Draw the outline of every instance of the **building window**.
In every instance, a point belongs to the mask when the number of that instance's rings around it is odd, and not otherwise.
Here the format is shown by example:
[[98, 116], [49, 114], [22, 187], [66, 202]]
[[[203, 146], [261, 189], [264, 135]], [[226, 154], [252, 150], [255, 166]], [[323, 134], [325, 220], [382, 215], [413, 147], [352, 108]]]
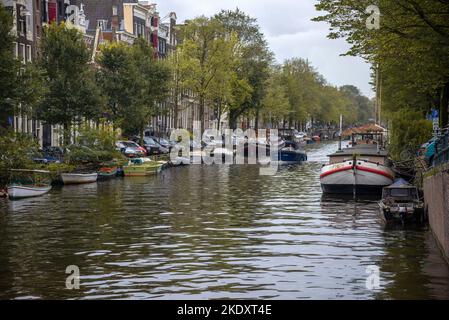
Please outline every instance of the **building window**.
[[19, 34], [22, 36], [25, 36], [26, 30], [26, 22], [25, 18], [20, 16], [18, 23], [18, 26], [17, 26]]
[[104, 31], [105, 30], [106, 30], [108, 20], [98, 20], [98, 25], [97, 25], [100, 29]]
[[32, 61], [32, 50], [31, 45], [27, 45], [27, 61], [30, 62]]
[[59, 0], [61, 1], [58, 1], [58, 9], [59, 13], [58, 13], [60, 17], [64, 17], [65, 16], [64, 9], [64, 5], [63, 1]]
[[13, 44], [13, 53], [15, 58], [18, 58], [19, 53], [18, 48], [18, 44], [19, 43], [15, 42]]
[[41, 22], [43, 23], [47, 23], [48, 21], [48, 14], [47, 9], [46, 0], [41, 0]]
[[26, 62], [26, 58], [25, 45], [23, 44], [19, 44], [19, 58], [21, 59], [19, 59], [24, 65]]

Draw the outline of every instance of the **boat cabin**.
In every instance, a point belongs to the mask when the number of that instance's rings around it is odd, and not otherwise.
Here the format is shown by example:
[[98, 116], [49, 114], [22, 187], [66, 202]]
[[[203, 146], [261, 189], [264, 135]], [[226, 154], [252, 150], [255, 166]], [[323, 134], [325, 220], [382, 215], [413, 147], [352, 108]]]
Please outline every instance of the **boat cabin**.
[[339, 150], [333, 154], [329, 155], [330, 160], [330, 164], [334, 164], [352, 160], [356, 157], [358, 161], [365, 161], [375, 163], [382, 165], [388, 165], [388, 152], [383, 147], [383, 133], [354, 133], [348, 147]]
[[404, 180], [400, 179], [390, 186], [383, 188], [383, 192], [382, 197], [384, 199], [389, 199], [397, 203], [404, 203], [408, 202], [419, 201], [419, 194], [418, 190], [415, 186], [411, 185]]

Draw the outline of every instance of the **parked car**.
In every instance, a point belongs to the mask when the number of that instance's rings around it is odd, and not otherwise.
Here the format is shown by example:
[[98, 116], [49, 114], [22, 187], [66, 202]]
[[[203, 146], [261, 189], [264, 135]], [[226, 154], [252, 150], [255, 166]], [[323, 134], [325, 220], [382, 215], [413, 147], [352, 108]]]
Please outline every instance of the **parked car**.
[[45, 147], [37, 153], [32, 155], [33, 161], [37, 163], [61, 163], [63, 159], [64, 153], [64, 149], [60, 147]]
[[118, 151], [122, 152], [125, 156], [130, 157], [137, 157], [146, 156], [147, 154], [147, 150], [135, 142], [131, 141], [119, 141], [116, 143], [116, 147]]
[[167, 150], [160, 150], [162, 154], [163, 153], [169, 153], [173, 147], [173, 144], [168, 141], [167, 139], [155, 137], [153, 136], [149, 136], [151, 137], [146, 137], [146, 139], [149, 138], [151, 139], [161, 146], [163, 146], [161, 147]]
[[[156, 138], [146, 136], [143, 140], [143, 146], [149, 155], [154, 155], [165, 154], [169, 153], [169, 149], [164, 147], [159, 143], [154, 139]], [[140, 141], [140, 137], [137, 136], [133, 138], [135, 139], [133, 140]]]

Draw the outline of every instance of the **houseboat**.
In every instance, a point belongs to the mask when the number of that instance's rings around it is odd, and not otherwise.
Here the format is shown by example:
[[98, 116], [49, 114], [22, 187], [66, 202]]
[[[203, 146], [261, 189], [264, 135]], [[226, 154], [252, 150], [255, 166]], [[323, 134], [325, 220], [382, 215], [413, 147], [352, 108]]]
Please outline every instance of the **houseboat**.
[[381, 194], [382, 188], [390, 185], [394, 182], [395, 174], [391, 167], [391, 162], [389, 158], [388, 153], [383, 146], [383, 133], [370, 133], [353, 133], [350, 147], [342, 149], [340, 144], [339, 150], [329, 156], [330, 160], [328, 165], [323, 166], [321, 170], [320, 177], [321, 186], [324, 193], [343, 194]]

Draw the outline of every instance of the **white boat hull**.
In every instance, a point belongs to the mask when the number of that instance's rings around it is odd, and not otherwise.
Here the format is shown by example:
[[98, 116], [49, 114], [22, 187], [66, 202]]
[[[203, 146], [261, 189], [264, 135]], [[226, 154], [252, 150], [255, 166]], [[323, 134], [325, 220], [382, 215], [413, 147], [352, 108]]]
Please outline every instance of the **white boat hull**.
[[8, 187], [8, 194], [11, 199], [19, 199], [24, 198], [35, 197], [43, 195], [47, 193], [51, 190], [51, 186], [41, 187], [35, 187], [17, 186], [13, 185]]
[[61, 174], [62, 179], [64, 184], [81, 184], [92, 183], [97, 181], [98, 175], [97, 173], [87, 174], [81, 174], [63, 173], [65, 174]]
[[383, 187], [390, 185], [394, 182], [394, 172], [388, 167], [382, 165], [365, 161], [357, 161], [357, 165], [353, 166], [352, 161], [345, 161], [340, 163], [328, 165], [322, 168], [320, 176], [321, 186], [324, 193], [335, 193], [339, 194], [356, 192], [357, 193], [365, 193], [380, 192]]

